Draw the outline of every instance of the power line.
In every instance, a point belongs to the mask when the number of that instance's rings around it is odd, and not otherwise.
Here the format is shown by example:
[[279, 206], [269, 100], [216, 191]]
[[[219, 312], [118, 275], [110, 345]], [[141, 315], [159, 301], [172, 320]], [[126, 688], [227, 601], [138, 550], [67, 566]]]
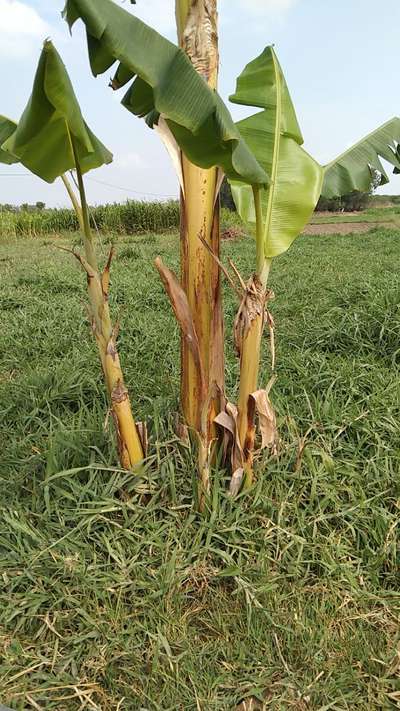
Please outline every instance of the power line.
[[[167, 194], [160, 194], [156, 193], [146, 192], [139, 191], [105, 182], [89, 176], [86, 176], [86, 179], [104, 186], [137, 195], [173, 199], [177, 199], [177, 195]], [[0, 173], [0, 177], [29, 177], [33, 175], [30, 173]]]
[[102, 181], [86, 175], [87, 179], [102, 185], [127, 192], [133, 193], [139, 195], [145, 195], [155, 197], [169, 198], [176, 199], [176, 195], [159, 194], [148, 192], [142, 192], [108, 183], [109, 182]]
[[3, 177], [25, 177], [30, 176], [33, 174], [29, 173], [0, 173], [0, 176]]

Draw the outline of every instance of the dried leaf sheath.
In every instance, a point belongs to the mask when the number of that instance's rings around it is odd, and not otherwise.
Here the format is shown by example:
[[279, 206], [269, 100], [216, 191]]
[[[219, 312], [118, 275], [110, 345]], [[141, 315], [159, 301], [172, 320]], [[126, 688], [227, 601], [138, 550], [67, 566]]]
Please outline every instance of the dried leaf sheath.
[[[265, 325], [265, 319], [268, 300], [272, 297], [272, 293], [265, 286], [255, 274], [249, 283], [235, 322], [235, 342], [240, 360], [240, 378], [237, 427], [238, 431], [238, 437], [243, 454], [243, 466], [245, 474], [245, 486], [250, 486], [253, 478], [253, 455], [255, 447], [256, 429], [255, 414], [258, 410], [260, 417], [260, 428], [263, 434], [263, 445], [268, 441], [271, 447], [276, 438], [275, 417], [267, 395], [269, 391], [259, 390], [259, 373], [262, 341]], [[270, 424], [271, 432], [267, 435], [267, 420]]]
[[234, 332], [236, 349], [240, 359], [240, 384], [238, 406], [238, 421], [239, 439], [247, 461], [254, 446], [255, 432], [254, 419], [249, 417], [249, 396], [258, 389], [258, 378], [260, 362], [261, 342], [264, 329], [265, 319], [266, 291], [256, 275], [249, 282], [235, 322], [235, 328]]
[[200, 414], [204, 405], [207, 391], [203, 365], [198, 338], [187, 296], [174, 273], [164, 265], [160, 257], [155, 260], [155, 265], [160, 275], [169, 298], [177, 320], [180, 326], [182, 335], [182, 340], [191, 356], [193, 361], [195, 378], [193, 382], [193, 397], [199, 405], [199, 419], [194, 422], [192, 426], [196, 431], [200, 430], [201, 422], [201, 418]]
[[193, 317], [186, 294], [174, 273], [164, 265], [159, 256], [154, 262], [162, 280], [181, 330], [182, 337], [181, 344], [189, 355], [193, 363], [192, 377], [189, 381], [191, 399], [196, 406], [196, 410], [194, 424], [188, 424], [197, 435], [198, 455], [198, 464], [200, 476], [200, 489], [199, 496], [200, 506], [204, 506], [204, 495], [209, 492], [210, 480], [210, 466], [209, 457], [210, 453], [209, 416], [211, 399], [204, 370], [201, 352]]

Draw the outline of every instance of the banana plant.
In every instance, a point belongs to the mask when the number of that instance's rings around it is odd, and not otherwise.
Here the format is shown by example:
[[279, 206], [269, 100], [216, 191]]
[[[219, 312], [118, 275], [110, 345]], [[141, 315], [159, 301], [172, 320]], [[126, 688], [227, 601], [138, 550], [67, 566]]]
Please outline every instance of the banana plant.
[[[187, 421], [200, 435], [199, 466], [205, 490], [208, 486], [207, 452], [212, 434], [213, 389], [222, 392], [219, 374], [223, 366], [223, 355], [220, 343], [219, 298], [212, 298], [208, 306], [198, 297], [196, 277], [200, 274], [195, 263], [189, 265], [188, 255], [199, 255], [200, 272], [206, 262], [194, 235], [202, 217], [204, 229], [199, 228], [197, 236], [220, 267], [214, 203], [222, 174], [228, 176], [239, 213], [244, 220], [256, 225], [256, 248], [255, 273], [246, 285], [241, 278], [242, 298], [235, 326], [235, 339], [241, 362], [238, 408], [228, 403], [215, 421], [232, 435], [232, 492], [252, 483], [255, 436], [255, 414], [258, 410], [264, 446], [274, 447], [276, 439], [275, 418], [269, 397], [272, 382], [264, 389], [257, 389], [261, 344], [266, 318], [272, 334], [272, 319], [266, 307], [272, 295], [268, 288], [268, 277], [273, 259], [288, 249], [308, 221], [321, 194], [368, 188], [375, 169], [385, 175], [379, 160], [379, 154], [398, 167], [397, 144], [392, 143], [399, 133], [396, 118], [327, 166], [321, 167], [302, 147], [303, 139], [284, 77], [273, 48], [269, 47], [255, 60], [248, 65], [238, 80], [234, 102], [259, 108], [259, 112], [234, 126], [228, 111], [215, 90], [218, 70], [218, 54], [216, 24], [216, 0], [175, 0], [180, 49], [110, 0], [67, 0], [64, 14], [71, 28], [79, 17], [86, 25], [90, 65], [95, 76], [108, 70], [115, 62], [119, 63], [111, 84], [115, 90], [130, 84], [121, 103], [136, 116], [145, 117], [148, 124], [159, 132], [172, 156], [180, 180], [182, 196], [182, 283], [157, 259], [157, 265], [182, 330], [182, 402]], [[218, 175], [207, 173], [204, 195], [194, 165], [203, 170], [219, 167]], [[208, 282], [208, 265], [201, 275], [202, 286]], [[218, 295], [219, 284], [211, 294]]]
[[249, 487], [253, 480], [253, 456], [255, 444], [255, 415], [258, 410], [262, 439], [262, 447], [274, 448], [276, 444], [276, 421], [269, 397], [272, 379], [265, 388], [259, 388], [259, 371], [262, 336], [266, 322], [270, 325], [272, 335], [272, 321], [267, 307], [272, 294], [268, 287], [268, 279], [273, 259], [287, 250], [309, 221], [321, 194], [331, 197], [345, 194], [352, 190], [368, 190], [377, 171], [381, 176], [381, 185], [388, 181], [380, 156], [391, 163], [396, 170], [400, 170], [400, 119], [394, 118], [372, 133], [326, 166], [321, 166], [302, 148], [303, 140], [294, 108], [282, 70], [273, 47], [267, 47], [261, 55], [247, 65], [237, 81], [236, 93], [231, 97], [231, 102], [262, 109], [237, 124], [239, 131], [256, 158], [272, 179], [267, 187], [255, 185], [250, 186], [237, 181], [230, 181], [237, 210], [244, 221], [255, 225], [256, 260], [254, 274], [243, 288], [243, 296], [235, 324], [235, 341], [240, 360], [240, 382], [238, 406], [229, 403], [216, 420], [232, 435], [232, 470], [231, 493], [237, 493], [242, 486]]
[[[92, 331], [96, 339], [116, 430], [118, 447], [121, 466], [129, 470], [143, 460], [144, 454], [141, 439], [133, 417], [128, 393], [124, 381], [116, 344], [117, 328], [112, 324], [108, 302], [109, 296], [110, 271], [113, 249], [103, 271], [99, 267], [92, 233], [83, 177], [86, 172], [111, 162], [113, 156], [92, 132], [85, 122], [64, 64], [51, 41], [47, 40], [44, 44], [35, 77], [31, 97], [16, 128], [1, 145], [2, 151], [14, 157], [33, 173], [49, 183], [59, 177], [63, 179], [77, 214], [82, 229], [85, 257], [74, 252], [87, 276]], [[71, 170], [75, 170], [79, 189], [79, 199], [64, 175]]]
[[266, 185], [270, 180], [247, 146], [223, 102], [215, 90], [218, 76], [218, 56], [216, 0], [176, 0], [176, 13], [180, 48], [168, 41], [133, 15], [109, 0], [67, 0], [63, 15], [71, 27], [79, 17], [86, 26], [90, 64], [94, 76], [106, 72], [115, 62], [119, 63], [111, 83], [113, 90], [130, 84], [121, 102], [135, 116], [145, 117], [149, 125], [158, 132], [171, 154], [180, 181], [182, 205], [181, 276], [180, 280], [158, 259], [156, 263], [182, 331], [181, 386], [182, 407], [188, 426], [199, 435], [199, 466], [202, 492], [209, 489], [209, 450], [215, 434], [214, 418], [224, 404], [223, 320], [220, 289], [220, 275], [217, 262], [219, 250], [219, 211], [218, 196], [223, 174], [251, 185]]

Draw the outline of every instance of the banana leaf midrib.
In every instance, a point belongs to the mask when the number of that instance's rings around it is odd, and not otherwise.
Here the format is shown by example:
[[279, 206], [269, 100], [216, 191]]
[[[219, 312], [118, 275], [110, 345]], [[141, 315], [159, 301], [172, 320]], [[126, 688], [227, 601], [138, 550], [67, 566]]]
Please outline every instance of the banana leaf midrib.
[[276, 190], [281, 136], [282, 112], [282, 86], [280, 73], [278, 69], [275, 52], [272, 49], [272, 54], [276, 85], [276, 103], [275, 120], [274, 143], [271, 177], [271, 182], [268, 189], [268, 202], [267, 211], [264, 229], [264, 247], [266, 253], [267, 249], [268, 238], [270, 234], [272, 219], [275, 191]]

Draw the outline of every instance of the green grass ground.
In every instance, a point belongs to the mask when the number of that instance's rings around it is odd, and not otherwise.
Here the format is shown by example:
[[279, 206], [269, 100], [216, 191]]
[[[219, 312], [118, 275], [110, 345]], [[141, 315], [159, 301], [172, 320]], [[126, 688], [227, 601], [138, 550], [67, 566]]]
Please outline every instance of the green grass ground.
[[[159, 253], [169, 266], [178, 267], [177, 237], [152, 235], [119, 238], [112, 283], [112, 309], [121, 321], [120, 350], [137, 417], [149, 421], [152, 460], [145, 479], [115, 469], [116, 458], [97, 358], [86, 321], [84, 277], [71, 257], [55, 248], [68, 240], [0, 240], [0, 452], [0, 701], [14, 709], [183, 710], [219, 711], [235, 709], [363, 710], [400, 708], [400, 685], [398, 527], [400, 494], [400, 339], [399, 232], [378, 230], [366, 235], [303, 237], [275, 265], [271, 278], [276, 297], [272, 307], [277, 326], [278, 379], [272, 396], [279, 416], [281, 447], [278, 460], [258, 460], [258, 481], [251, 495], [232, 502], [225, 494], [224, 472], [215, 472], [210, 514], [202, 519], [192, 508], [194, 456], [176, 441], [172, 425], [179, 387], [178, 330], [151, 261]], [[238, 366], [233, 354], [231, 328], [237, 305], [227, 288], [227, 386], [234, 399]], [[232, 257], [244, 276], [252, 272], [252, 250], [248, 239], [225, 242], [224, 255]], [[262, 361], [264, 383], [270, 376], [267, 347]]]
[[400, 221], [400, 207], [371, 207], [360, 212], [339, 214], [335, 213], [331, 214], [327, 213], [314, 213], [311, 219], [311, 224], [336, 224], [354, 222], [354, 223], [365, 222], [374, 224], [394, 222], [398, 224]]

